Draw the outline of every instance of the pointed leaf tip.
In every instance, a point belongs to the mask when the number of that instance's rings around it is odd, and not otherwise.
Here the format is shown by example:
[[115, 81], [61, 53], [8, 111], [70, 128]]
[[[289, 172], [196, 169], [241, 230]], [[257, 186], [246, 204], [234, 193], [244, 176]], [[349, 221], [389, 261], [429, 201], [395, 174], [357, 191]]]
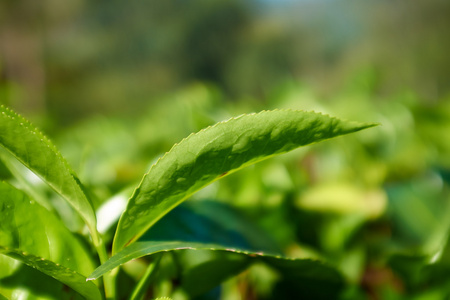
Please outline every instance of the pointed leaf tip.
[[341, 135], [359, 131], [377, 124], [364, 124], [345, 121], [318, 113], [290, 110], [274, 110], [240, 116], [204, 129], [186, 138], [176, 145], [153, 165], [129, 200], [127, 208], [121, 216], [113, 245], [113, 253], [117, 253], [121, 249], [135, 241], [149, 228], [167, 213], [199, 189], [220, 178], [247, 166], [276, 155], [285, 153], [299, 147]]

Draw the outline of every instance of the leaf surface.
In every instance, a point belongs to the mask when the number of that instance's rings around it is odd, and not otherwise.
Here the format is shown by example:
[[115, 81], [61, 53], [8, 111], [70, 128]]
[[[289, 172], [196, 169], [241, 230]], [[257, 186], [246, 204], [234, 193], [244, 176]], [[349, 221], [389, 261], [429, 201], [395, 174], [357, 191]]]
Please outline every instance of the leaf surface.
[[153, 165], [142, 180], [140, 186], [136, 189], [119, 221], [113, 246], [113, 254], [135, 241], [168, 212], [201, 188], [220, 178], [247, 166], [270, 157], [287, 152], [301, 146], [364, 129], [375, 125], [348, 122], [313, 112], [286, 110], [266, 111], [256, 114], [245, 115], [222, 122], [191, 135], [176, 145]]
[[79, 213], [89, 227], [94, 239], [97, 239], [96, 226], [96, 217], [91, 203], [83, 191], [78, 179], [66, 161], [47, 137], [46, 137], [24, 118], [11, 110], [6, 108], [2, 105], [0, 108], [0, 145], [7, 149], [11, 154], [28, 168], [40, 177], [59, 194], [70, 203], [73, 208]]

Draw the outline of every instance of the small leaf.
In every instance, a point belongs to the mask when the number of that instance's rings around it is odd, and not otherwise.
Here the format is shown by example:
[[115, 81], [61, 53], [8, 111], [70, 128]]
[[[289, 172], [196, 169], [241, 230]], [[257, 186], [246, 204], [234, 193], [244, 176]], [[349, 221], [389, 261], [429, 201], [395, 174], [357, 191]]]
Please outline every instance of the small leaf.
[[[236, 211], [225, 204], [211, 201], [194, 201], [196, 202], [185, 203], [172, 211], [136, 242], [122, 250], [97, 269], [90, 275], [88, 279], [96, 279], [116, 267], [133, 259], [164, 251], [182, 250], [186, 249], [199, 250], [215, 250], [245, 254], [252, 257], [266, 256], [281, 257], [281, 252], [265, 234], [256, 228]], [[220, 274], [220, 269], [215, 271]], [[233, 268], [230, 272], [237, 269]]]
[[141, 183], [132, 196], [119, 222], [113, 246], [113, 253], [117, 253], [121, 249], [135, 241], [160, 219], [171, 210], [195, 192], [214, 181], [252, 164], [270, 157], [290, 151], [298, 147], [341, 135], [364, 129], [376, 125], [345, 122], [338, 119], [312, 112], [284, 110], [266, 111], [257, 114], [245, 115], [222, 122], [191, 135], [176, 145], [155, 164], [144, 177]]
[[282, 258], [279, 250], [267, 236], [256, 228], [235, 210], [224, 203], [209, 201], [193, 201], [181, 205], [172, 211], [146, 233], [135, 243], [127, 247], [117, 254], [91, 274], [89, 279], [95, 279], [116, 267], [133, 259], [163, 251], [188, 250], [208, 250], [214, 252], [205, 256], [205, 260], [201, 259], [203, 251], [183, 251], [177, 255], [177, 261], [183, 268], [180, 287], [191, 297], [195, 297], [218, 285], [225, 279], [235, 275], [246, 268], [250, 263], [261, 260], [279, 271], [289, 280], [303, 279], [303, 283], [295, 284], [304, 289], [303, 293], [309, 294], [322, 295], [321, 290], [317, 291], [315, 287], [324, 286], [330, 289], [328, 295], [335, 294], [342, 286], [342, 276], [335, 269], [317, 261]]
[[292, 259], [256, 252], [228, 248], [218, 245], [190, 242], [179, 242], [175, 241], [161, 242], [151, 242], [153, 241], [142, 242], [138, 241], [121, 251], [97, 269], [89, 276], [88, 280], [93, 280], [98, 278], [105, 273], [126, 262], [141, 257], [163, 251], [168, 251], [183, 250], [187, 249], [192, 250], [203, 250], [226, 251], [244, 254], [254, 259], [260, 259], [277, 269], [287, 278], [288, 282], [292, 282], [296, 289], [301, 291], [306, 295], [317, 295], [321, 300], [323, 295], [332, 295], [336, 296], [343, 286], [343, 279], [341, 274], [335, 269], [319, 261], [304, 259]]
[[106, 273], [123, 264], [131, 260], [157, 253], [178, 250], [216, 250], [227, 251], [252, 255], [262, 255], [262, 253], [235, 249], [226, 247], [222, 245], [201, 243], [197, 242], [169, 241], [156, 241], [158, 242], [146, 241], [142, 242], [138, 241], [127, 247], [112, 257], [105, 263], [99, 267], [89, 276], [87, 280], [94, 280], [102, 276]]
[[24, 263], [31, 267], [36, 269], [47, 275], [52, 277], [73, 289], [79, 293], [87, 299], [98, 300], [103, 298], [100, 291], [93, 282], [86, 281], [86, 277], [72, 270], [48, 260], [21, 251], [16, 249], [11, 249], [6, 247], [0, 246], [0, 253], [7, 255]]
[[66, 161], [47, 137], [37, 130], [25, 119], [11, 110], [6, 108], [2, 105], [0, 108], [0, 145], [7, 149], [11, 154], [28, 168], [40, 177], [65, 199], [69, 202], [72, 206], [81, 216], [89, 227], [94, 240], [98, 239], [96, 231], [96, 217], [92, 205], [83, 191], [78, 179]]

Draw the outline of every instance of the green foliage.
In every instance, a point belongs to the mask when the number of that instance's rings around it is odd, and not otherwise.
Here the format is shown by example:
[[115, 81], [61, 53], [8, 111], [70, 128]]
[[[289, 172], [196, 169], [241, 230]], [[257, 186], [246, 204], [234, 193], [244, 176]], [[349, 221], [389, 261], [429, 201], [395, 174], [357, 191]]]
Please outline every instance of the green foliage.
[[56, 263], [62, 264], [68, 268], [76, 270], [85, 275], [92, 271], [94, 265], [89, 252], [85, 247], [64, 225], [56, 216], [39, 205], [23, 193], [7, 184], [2, 182], [0, 185], [0, 191], [2, 195], [0, 202], [3, 222], [0, 228], [0, 237], [3, 247], [21, 250], [39, 256], [45, 257]]
[[190, 136], [175, 146], [159, 160], [144, 177], [141, 183], [129, 201], [127, 208], [120, 219], [113, 246], [113, 254], [134, 241], [170, 210], [198, 190], [210, 183], [249, 165], [275, 155], [287, 152], [301, 146], [309, 144], [340, 135], [353, 132], [372, 126], [346, 123], [334, 118], [317, 114], [298, 111], [279, 110], [250, 115], [244, 115], [210, 127]]
[[87, 282], [85, 277], [77, 272], [62, 265], [55, 263], [51, 260], [29, 254], [20, 250], [11, 249], [1, 246], [0, 247], [0, 253], [7, 255], [22, 262], [31, 267], [38, 270], [43, 273], [54, 278], [60, 282], [66, 285], [83, 296], [87, 299], [97, 300], [102, 298], [100, 291], [95, 284], [91, 282]]
[[[68, 202], [90, 227], [91, 238], [80, 232], [71, 232], [55, 213], [61, 206], [48, 210], [31, 198], [36, 194], [32, 187], [21, 191], [6, 183], [0, 184], [0, 205], [2, 217], [0, 228], [0, 252], [14, 260], [1, 258], [0, 291], [12, 295], [16, 285], [27, 285], [27, 277], [11, 281], [14, 276], [34, 270], [40, 271], [44, 279], [50, 277], [88, 299], [100, 299], [104, 297], [116, 298], [117, 271], [108, 272], [123, 264], [136, 284], [131, 298], [142, 297], [153, 282], [156, 287], [148, 290], [155, 296], [164, 296], [162, 285], [173, 276], [183, 277], [183, 285], [174, 294], [201, 295], [227, 278], [235, 276], [255, 262], [261, 262], [281, 274], [280, 285], [301, 281], [293, 290], [308, 297], [324, 298], [336, 296], [343, 287], [344, 280], [340, 272], [332, 266], [317, 260], [285, 258], [283, 252], [272, 239], [246, 218], [229, 206], [207, 201], [195, 202], [173, 209], [198, 190], [215, 181], [247, 166], [305, 145], [374, 126], [370, 124], [351, 123], [317, 113], [289, 110], [266, 111], [256, 114], [245, 115], [222, 122], [191, 135], [176, 145], [153, 165], [133, 194], [118, 224], [112, 250], [113, 256], [106, 262], [106, 247], [110, 243], [103, 243], [97, 232], [97, 223], [92, 204], [86, 195], [94, 193], [84, 186], [53, 145], [27, 121], [10, 110], [3, 107], [0, 121], [1, 133], [1, 145], [13, 155], [2, 155], [5, 164], [24, 186], [26, 178], [15, 163], [11, 161], [14, 157], [36, 174]], [[192, 264], [192, 259], [184, 260], [188, 263], [182, 275], [177, 271], [167, 273], [177, 260], [183, 261], [188, 248], [201, 264]], [[148, 265], [144, 275], [136, 275], [134, 261], [152, 255], [154, 263]], [[196, 287], [196, 274], [212, 274], [201, 288]], [[160, 266], [156, 253], [171, 252], [175, 261], [163, 260]], [[91, 280], [104, 275], [103, 289], [99, 289]], [[202, 255], [200, 249], [215, 254], [210, 257]], [[90, 252], [96, 249], [101, 263]], [[13, 261], [21, 261], [20, 267], [14, 266]], [[33, 298], [34, 289], [26, 291]], [[43, 201], [48, 205], [55, 205], [53, 201]], [[6, 283], [13, 282], [12, 291]], [[115, 203], [113, 198], [104, 205]], [[106, 233], [102, 239], [110, 240]], [[99, 266], [90, 276], [95, 265]], [[110, 209], [110, 214], [118, 214]]]
[[0, 209], [2, 217], [2, 223], [0, 227], [0, 252], [24, 263], [65, 284], [89, 299], [102, 299], [98, 289], [94, 284], [86, 283], [86, 277], [95, 267], [90, 253], [80, 241], [51, 213], [19, 191], [5, 183], [0, 183]]
[[[90, 229], [96, 244], [99, 243], [96, 231], [96, 219], [94, 210], [89, 200], [82, 189], [78, 179], [65, 160], [51, 142], [40, 132], [36, 129], [25, 119], [2, 105], [0, 108], [0, 132], [2, 132], [0, 139], [0, 145], [6, 149], [28, 168], [40, 177], [59, 194], [66, 199], [83, 218]], [[20, 140], [16, 139], [20, 136]]]

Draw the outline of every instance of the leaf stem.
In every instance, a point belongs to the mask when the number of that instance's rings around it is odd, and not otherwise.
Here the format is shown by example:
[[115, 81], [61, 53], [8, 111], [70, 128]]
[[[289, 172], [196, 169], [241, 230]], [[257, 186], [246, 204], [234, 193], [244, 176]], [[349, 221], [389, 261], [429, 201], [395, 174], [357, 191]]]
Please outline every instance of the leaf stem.
[[[97, 230], [91, 230], [94, 245], [97, 251], [100, 261], [101, 264], [103, 264], [109, 259], [106, 249], [105, 245], [100, 236]], [[106, 299], [115, 299], [115, 292], [114, 275], [113, 275], [109, 273], [103, 276], [103, 281]]]
[[163, 254], [157, 254], [153, 261], [152, 262], [148, 267], [145, 273], [134, 289], [133, 292], [130, 297], [129, 300], [141, 300], [143, 297], [150, 284], [154, 277], [155, 271], [159, 264]]

